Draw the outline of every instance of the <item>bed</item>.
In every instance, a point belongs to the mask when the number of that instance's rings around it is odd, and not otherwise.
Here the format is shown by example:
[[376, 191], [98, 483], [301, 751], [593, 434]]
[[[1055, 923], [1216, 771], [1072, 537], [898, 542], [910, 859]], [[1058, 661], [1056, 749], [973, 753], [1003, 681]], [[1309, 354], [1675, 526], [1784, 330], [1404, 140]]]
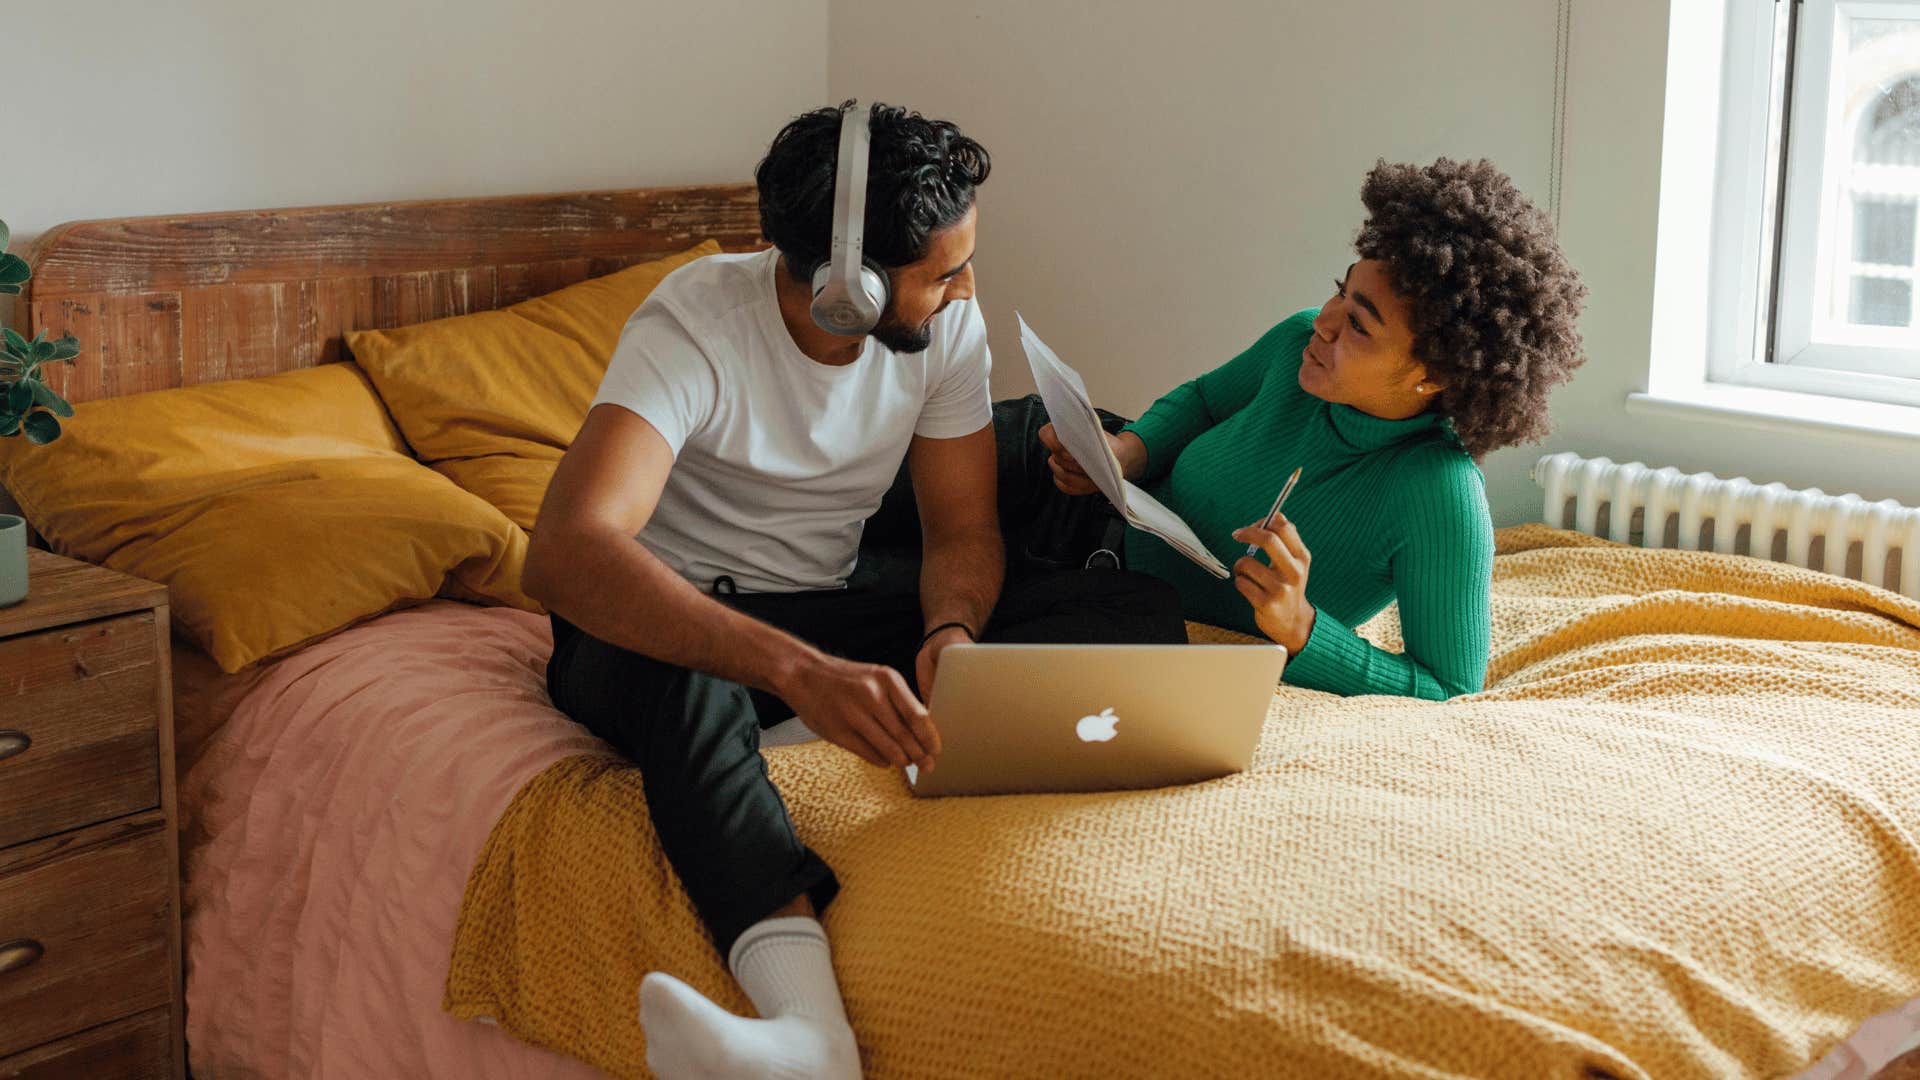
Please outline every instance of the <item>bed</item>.
[[[1485, 693], [1443, 704], [1277, 690], [1255, 767], [1244, 775], [1168, 792], [914, 802], [897, 779], [817, 743], [766, 751], [801, 829], [846, 883], [827, 923], [868, 1074], [878, 1076], [1786, 1076], [1812, 1066], [1865, 1021], [1920, 993], [1920, 604], [1856, 582], [1741, 557], [1630, 549], [1539, 525], [1501, 531], [1495, 588], [1495, 652]], [[417, 597], [227, 672], [187, 643], [175, 651], [190, 1062], [196, 1075], [645, 1076], [635, 994], [641, 972], [662, 966], [745, 1012], [652, 839], [635, 773], [548, 705], [541, 683], [549, 634], [537, 612], [465, 599]], [[491, 310], [712, 239], [729, 251], [758, 245], [750, 188], [722, 186], [87, 223], [50, 232], [37, 251], [30, 320], [92, 346], [63, 389], [79, 403], [341, 362], [346, 332]], [[1396, 647], [1391, 609], [1362, 632]]]

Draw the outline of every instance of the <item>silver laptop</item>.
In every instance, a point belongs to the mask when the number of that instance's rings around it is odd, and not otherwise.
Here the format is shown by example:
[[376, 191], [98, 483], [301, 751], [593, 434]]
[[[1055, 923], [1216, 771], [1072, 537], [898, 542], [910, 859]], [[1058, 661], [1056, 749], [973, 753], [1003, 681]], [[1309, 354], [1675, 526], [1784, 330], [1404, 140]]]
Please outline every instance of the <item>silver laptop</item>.
[[916, 796], [1081, 792], [1166, 786], [1205, 780], [1244, 770], [1250, 763], [1287, 654], [1280, 646], [1125, 645], [962, 645], [943, 651], [929, 709], [944, 746], [933, 771], [923, 774], [908, 766], [908, 782]]

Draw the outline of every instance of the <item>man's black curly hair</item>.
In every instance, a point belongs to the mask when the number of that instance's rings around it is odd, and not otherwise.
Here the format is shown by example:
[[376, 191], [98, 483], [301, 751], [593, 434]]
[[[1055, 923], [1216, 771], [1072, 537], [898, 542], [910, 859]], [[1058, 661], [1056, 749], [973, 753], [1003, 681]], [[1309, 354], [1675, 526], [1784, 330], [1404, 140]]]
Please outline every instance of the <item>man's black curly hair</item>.
[[1494, 450], [1540, 439], [1549, 429], [1547, 398], [1553, 387], [1568, 380], [1585, 358], [1576, 324], [1587, 290], [1560, 250], [1551, 221], [1519, 192], [1510, 179], [1487, 161], [1461, 162], [1441, 158], [1428, 167], [1378, 162], [1364, 180], [1360, 195], [1369, 215], [1354, 244], [1360, 257], [1384, 261], [1392, 287], [1409, 302], [1414, 355], [1445, 388], [1435, 404], [1475, 460]]
[[[985, 182], [992, 166], [987, 150], [948, 121], [929, 120], [907, 109], [876, 103], [870, 109], [871, 136], [865, 217], [864, 255], [888, 269], [924, 258], [931, 234], [959, 223], [974, 203], [975, 189]], [[804, 281], [829, 256], [835, 180], [842, 113], [855, 105], [849, 101], [838, 107], [821, 108], [797, 117], [781, 130], [755, 171], [763, 236], [782, 252], [789, 271]]]

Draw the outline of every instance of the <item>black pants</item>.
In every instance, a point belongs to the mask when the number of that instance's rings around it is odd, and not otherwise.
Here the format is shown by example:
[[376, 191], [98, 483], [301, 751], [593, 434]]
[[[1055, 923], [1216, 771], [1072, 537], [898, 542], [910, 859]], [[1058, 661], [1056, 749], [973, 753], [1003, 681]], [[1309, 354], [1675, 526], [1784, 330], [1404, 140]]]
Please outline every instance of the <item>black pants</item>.
[[[803, 892], [822, 911], [839, 889], [832, 870], [800, 841], [759, 753], [759, 731], [795, 713], [774, 695], [646, 657], [599, 640], [554, 615], [554, 651], [546, 673], [554, 704], [638, 765], [652, 820], [664, 849], [723, 956], [741, 932]], [[1008, 581], [982, 639], [991, 642], [1184, 643], [1185, 632], [1177, 593], [1157, 579], [1116, 569], [1054, 569], [1010, 550], [1032, 542], [1032, 521], [1014, 521], [1007, 527], [1010, 555]], [[911, 685], [923, 621], [917, 593], [917, 569], [901, 562], [843, 590], [786, 594], [715, 593], [716, 599], [838, 656], [895, 667]], [[1002, 479], [1033, 495], [1028, 469], [1045, 470], [1044, 456], [1002, 452]], [[1076, 509], [1050, 511], [1057, 522], [1080, 522], [1091, 509], [1083, 504]], [[1083, 537], [1040, 546], [1060, 550], [1085, 544]], [[1025, 423], [1032, 417], [1022, 409], [1004, 411]], [[911, 510], [911, 485], [903, 497]]]
[[[803, 892], [822, 911], [839, 889], [831, 869], [801, 842], [759, 755], [759, 731], [794, 714], [778, 698], [711, 675], [670, 665], [606, 643], [553, 616], [555, 647], [547, 674], [554, 704], [638, 765], [652, 818], [663, 848], [724, 956], [740, 933]], [[1124, 571], [1095, 569], [1028, 576], [1005, 592], [984, 639], [1002, 642], [1185, 642], [1177, 594], [1158, 580]], [[923, 621], [915, 594], [839, 591], [806, 593], [717, 595], [719, 600], [839, 656], [896, 667], [910, 684]]]

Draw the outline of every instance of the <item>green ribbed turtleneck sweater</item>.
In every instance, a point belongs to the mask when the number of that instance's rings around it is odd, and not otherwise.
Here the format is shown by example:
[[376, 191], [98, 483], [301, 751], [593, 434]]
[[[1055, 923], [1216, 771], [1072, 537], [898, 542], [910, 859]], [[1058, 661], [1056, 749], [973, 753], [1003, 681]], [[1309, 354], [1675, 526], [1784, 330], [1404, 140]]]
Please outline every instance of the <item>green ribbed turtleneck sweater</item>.
[[[1312, 555], [1306, 595], [1317, 611], [1307, 646], [1288, 660], [1283, 677], [1287, 683], [1345, 694], [1390, 694], [1438, 699], [1482, 689], [1488, 657], [1492, 527], [1481, 473], [1438, 415], [1430, 413], [1404, 420], [1385, 420], [1314, 397], [1299, 387], [1298, 376], [1316, 308], [1289, 317], [1228, 364], [1172, 390], [1128, 428], [1141, 438], [1149, 452], [1142, 487], [1184, 518], [1228, 567], [1245, 553], [1231, 533], [1262, 518], [1293, 467], [1303, 473], [1284, 510]], [[1250, 606], [1230, 582], [1213, 578], [1156, 537], [1129, 529], [1127, 564], [1177, 586], [1189, 618], [1261, 636]], [[1352, 629], [1398, 599], [1406, 652], [1386, 652], [1361, 639]]]

